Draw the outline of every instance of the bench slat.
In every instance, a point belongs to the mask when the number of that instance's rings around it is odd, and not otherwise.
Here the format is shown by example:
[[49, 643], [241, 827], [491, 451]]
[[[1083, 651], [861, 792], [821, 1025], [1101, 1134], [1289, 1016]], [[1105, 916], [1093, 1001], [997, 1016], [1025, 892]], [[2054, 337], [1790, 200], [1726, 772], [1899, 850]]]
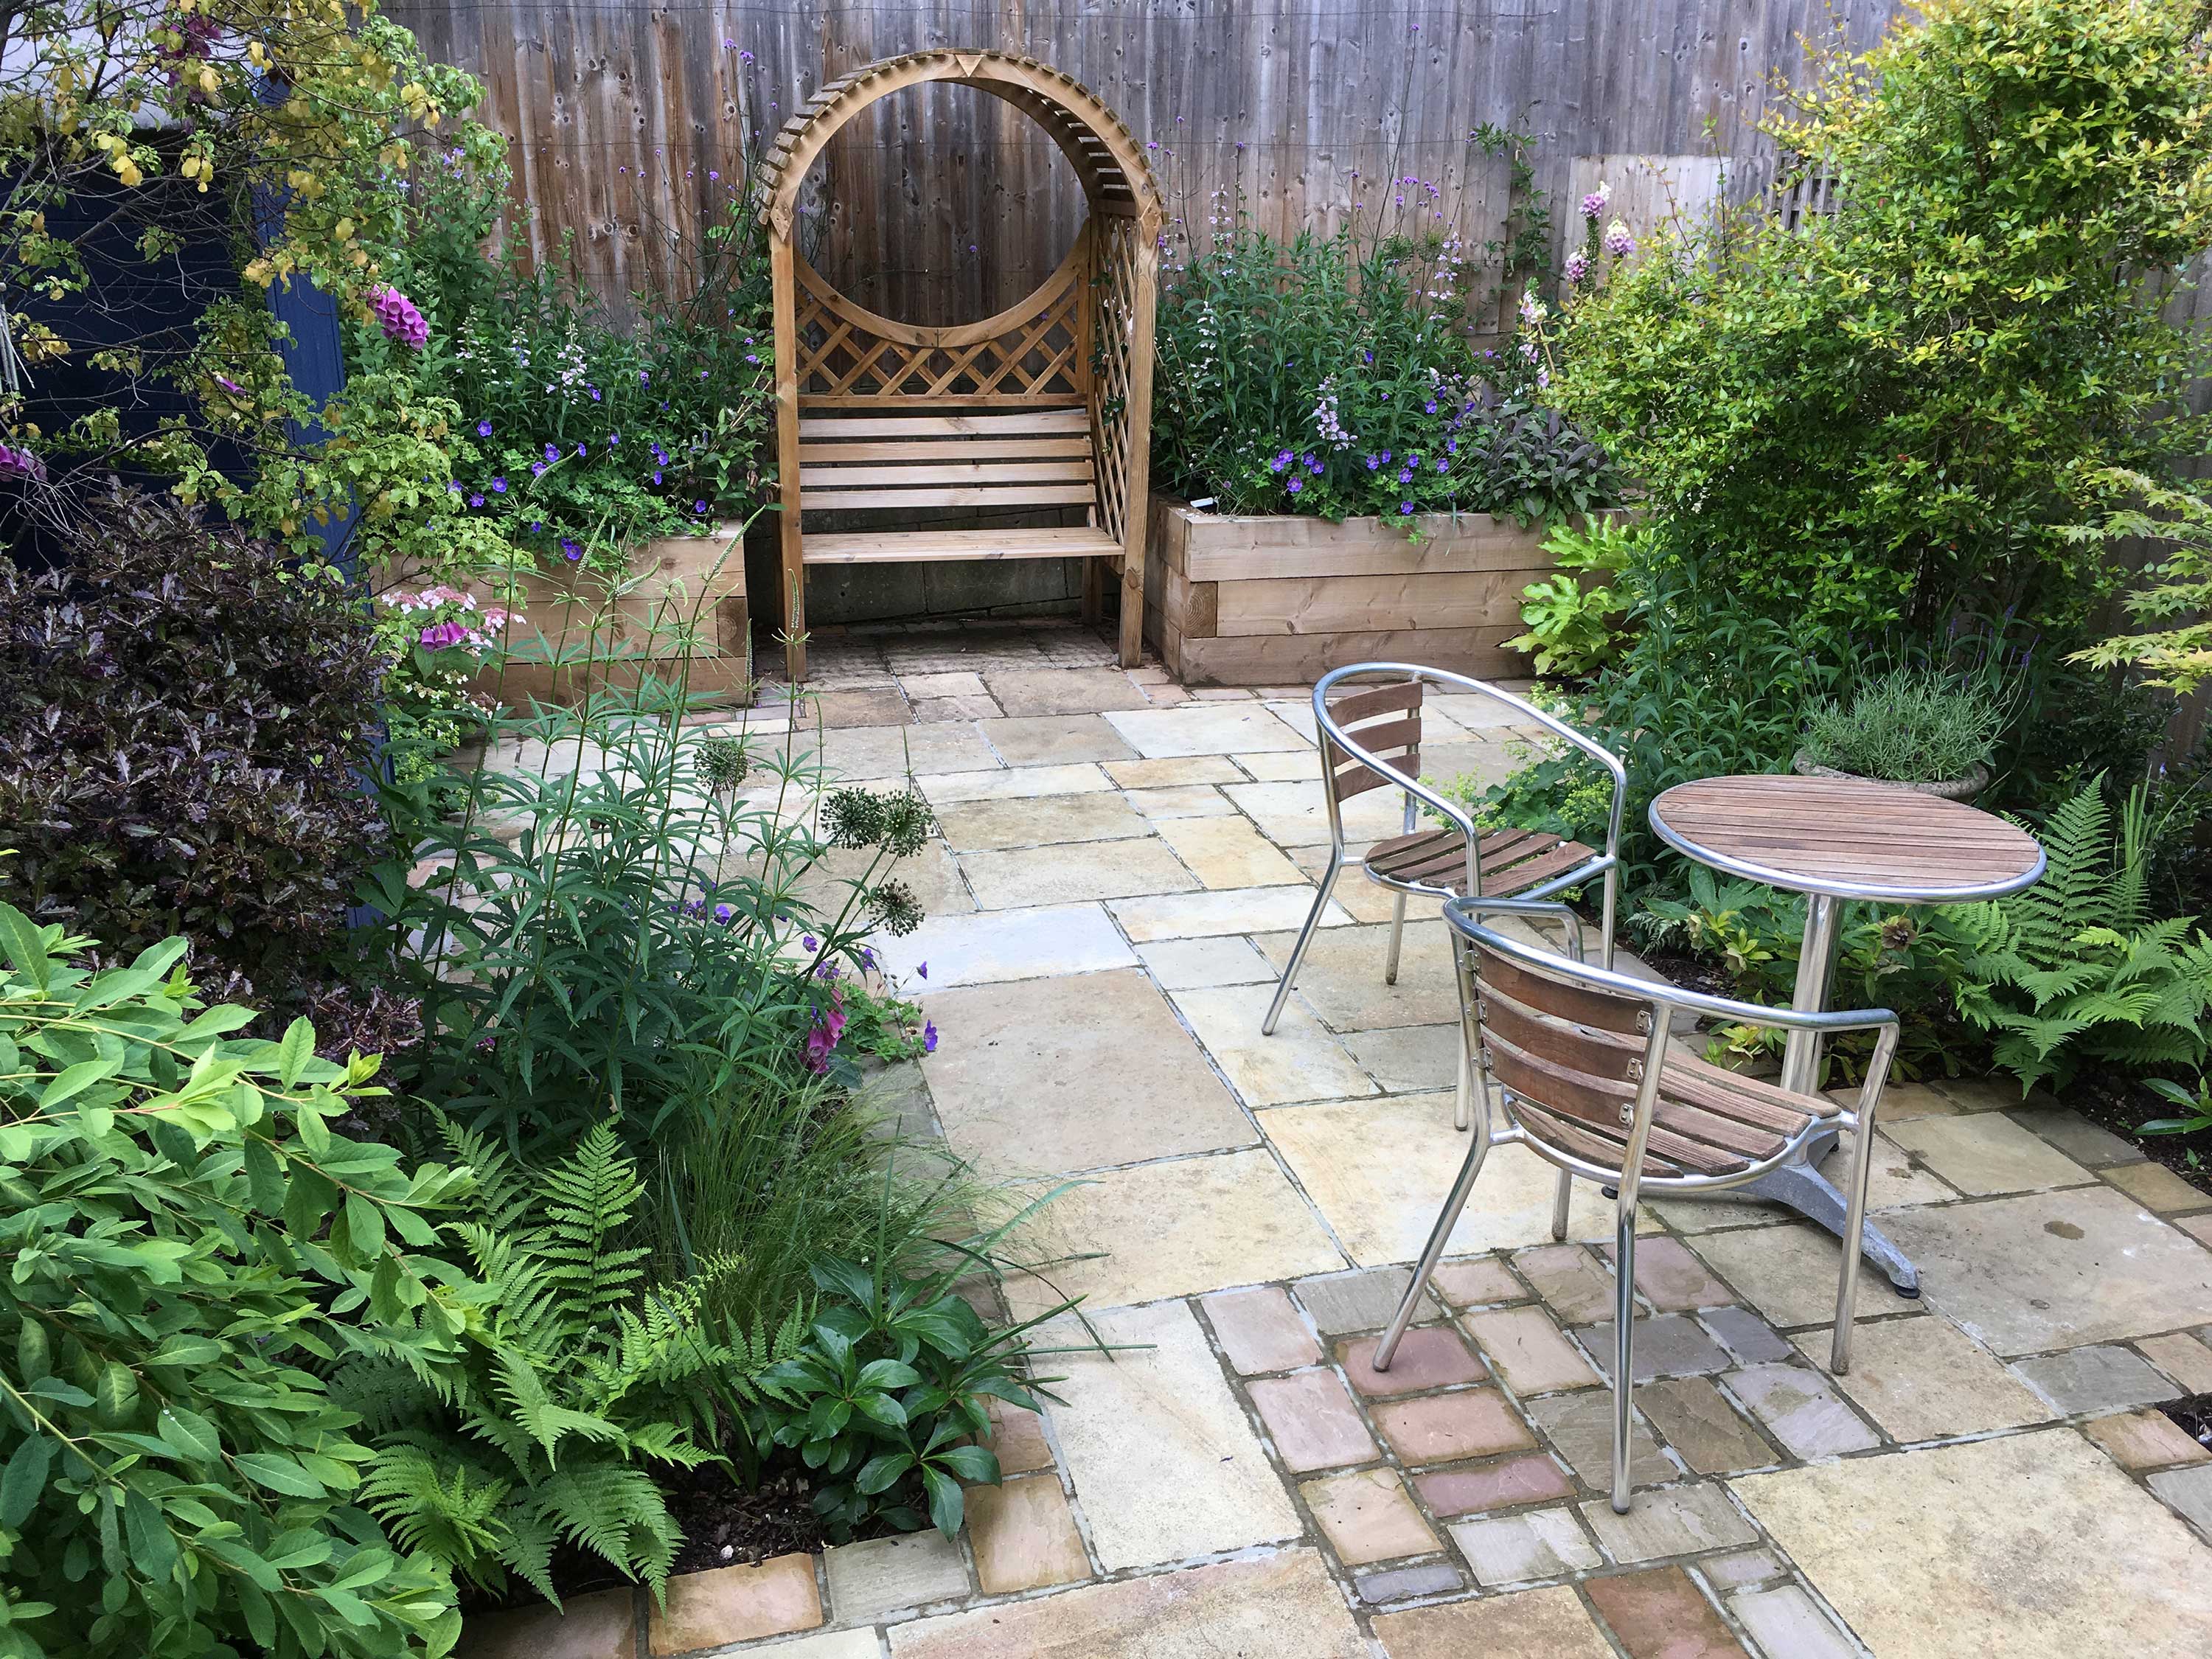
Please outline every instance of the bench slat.
[[1088, 410], [1079, 408], [1043, 409], [1012, 413], [895, 416], [873, 415], [847, 416], [802, 416], [799, 431], [801, 441], [876, 438], [925, 438], [986, 434], [1014, 437], [1090, 432]]
[[809, 535], [804, 540], [805, 563], [835, 565], [1121, 556], [1125, 550], [1102, 529], [1091, 526], [985, 531], [973, 530]]
[[1030, 484], [998, 488], [972, 485], [899, 489], [886, 487], [851, 490], [816, 489], [802, 492], [801, 507], [805, 511], [847, 510], [912, 507], [970, 507], [1037, 505], [1088, 505], [1097, 499], [1094, 487], [1086, 483], [1077, 484]]
[[1057, 458], [1090, 458], [1092, 447], [1087, 435], [1042, 438], [977, 437], [908, 441], [802, 442], [798, 449], [800, 464], [898, 461], [970, 460], [981, 457], [1013, 460]]
[[1006, 461], [993, 458], [956, 462], [913, 465], [801, 465], [800, 476], [802, 489], [848, 489], [865, 485], [921, 486], [969, 483], [982, 484], [1047, 482], [1089, 482], [1093, 473], [1088, 459], [1038, 461]]

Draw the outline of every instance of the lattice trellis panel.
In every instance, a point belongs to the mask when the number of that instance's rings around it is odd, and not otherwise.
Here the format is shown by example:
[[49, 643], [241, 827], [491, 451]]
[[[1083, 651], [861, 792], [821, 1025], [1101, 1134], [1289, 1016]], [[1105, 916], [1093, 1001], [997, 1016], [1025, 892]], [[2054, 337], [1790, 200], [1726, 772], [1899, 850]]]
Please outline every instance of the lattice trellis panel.
[[1097, 307], [1090, 397], [1094, 435], [1100, 523], [1116, 541], [1124, 538], [1127, 522], [1130, 430], [1128, 404], [1138, 256], [1142, 232], [1136, 220], [1116, 216], [1096, 222], [1099, 242], [1094, 301]]
[[1063, 282], [1045, 306], [996, 336], [958, 343], [893, 339], [810, 294], [803, 297], [797, 317], [799, 392], [806, 398], [969, 399], [1069, 398], [1079, 395], [1078, 321], [1080, 284]]

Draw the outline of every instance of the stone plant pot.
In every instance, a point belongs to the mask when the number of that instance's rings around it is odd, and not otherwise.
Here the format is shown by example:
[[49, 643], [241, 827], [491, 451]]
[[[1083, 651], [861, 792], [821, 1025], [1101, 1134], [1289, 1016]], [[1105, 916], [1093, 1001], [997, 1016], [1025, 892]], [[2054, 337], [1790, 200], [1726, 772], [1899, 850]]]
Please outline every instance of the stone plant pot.
[[1802, 748], [1793, 757], [1793, 769], [1798, 775], [1879, 782], [1949, 800], [1970, 803], [1990, 782], [1988, 768], [1978, 765], [1964, 777], [1942, 781], [1914, 782], [1867, 778], [1814, 762]]

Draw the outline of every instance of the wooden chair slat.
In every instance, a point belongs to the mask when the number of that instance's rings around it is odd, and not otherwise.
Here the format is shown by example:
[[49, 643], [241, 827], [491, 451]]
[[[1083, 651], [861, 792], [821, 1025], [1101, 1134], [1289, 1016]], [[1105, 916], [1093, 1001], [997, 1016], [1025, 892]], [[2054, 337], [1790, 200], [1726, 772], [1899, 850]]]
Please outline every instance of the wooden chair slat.
[[1358, 723], [1379, 715], [1405, 710], [1418, 710], [1421, 706], [1425, 684], [1418, 680], [1376, 686], [1344, 696], [1328, 704], [1330, 717], [1348, 732]]
[[1549, 1018], [1501, 992], [1491, 988], [1480, 994], [1482, 1024], [1486, 1034], [1495, 1034], [1537, 1059], [1632, 1092], [1632, 1074], [1642, 1052], [1642, 1039]]
[[[1625, 1141], [1608, 1139], [1582, 1125], [1521, 1103], [1513, 1109], [1514, 1115], [1532, 1135], [1601, 1167], [1618, 1167], [1625, 1163]], [[1680, 1166], [1653, 1155], [1648, 1143], [1642, 1174], [1645, 1179], [1676, 1176], [1683, 1173]]]
[[1651, 1007], [1645, 1002], [1583, 985], [1565, 983], [1522, 967], [1518, 963], [1486, 946], [1478, 945], [1477, 986], [1493, 986], [1526, 1006], [1575, 1024], [1634, 1035], [1647, 1030]]
[[[1634, 1085], [1612, 1083], [1544, 1061], [1498, 1038], [1494, 1030], [1485, 1030], [1485, 1048], [1490, 1073], [1509, 1092], [1508, 1109], [1518, 1115], [1518, 1106], [1524, 1101], [1558, 1117], [1573, 1120], [1587, 1129], [1610, 1138], [1625, 1137], [1627, 1126], [1622, 1120], [1622, 1109], [1634, 1097]], [[1647, 1151], [1703, 1174], [1730, 1174], [1745, 1167], [1752, 1159], [1708, 1144], [1674, 1127], [1661, 1124], [1655, 1111], [1654, 1126], [1647, 1138]], [[1622, 1138], [1612, 1153], [1617, 1163], [1626, 1142]]]
[[1095, 526], [1006, 530], [966, 530], [925, 532], [812, 533], [805, 538], [804, 556], [805, 564], [912, 563], [952, 561], [1113, 556], [1123, 552], [1121, 543]]
[[[1355, 763], [1334, 775], [1331, 784], [1340, 802], [1378, 787], [1401, 786], [1404, 778], [1419, 776], [1419, 750], [1407, 750], [1397, 757], [1381, 757], [1389, 769], [1380, 771], [1362, 763]], [[1393, 777], [1389, 773], [1401, 764], [1404, 769], [1400, 775]]]
[[1486, 861], [1482, 874], [1486, 893], [1503, 897], [1519, 892], [1571, 871], [1594, 856], [1590, 849], [1577, 842], [1563, 842], [1539, 857], [1509, 863], [1503, 869], [1494, 869]]

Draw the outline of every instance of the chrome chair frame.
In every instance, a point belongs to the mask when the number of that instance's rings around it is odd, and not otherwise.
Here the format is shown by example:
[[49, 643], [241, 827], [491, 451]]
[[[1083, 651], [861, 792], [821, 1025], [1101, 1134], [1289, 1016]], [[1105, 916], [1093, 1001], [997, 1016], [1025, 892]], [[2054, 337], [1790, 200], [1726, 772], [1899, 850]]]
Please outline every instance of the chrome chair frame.
[[[1456, 897], [1445, 902], [1462, 1011], [1462, 1067], [1479, 1073], [1480, 1117], [1470, 1148], [1424, 1248], [1410, 1284], [1376, 1352], [1374, 1367], [1387, 1371], [1491, 1146], [1519, 1143], [1560, 1170], [1562, 1201], [1554, 1212], [1553, 1237], [1564, 1236], [1565, 1200], [1573, 1177], [1589, 1179], [1617, 1194], [1611, 1506], [1619, 1513], [1630, 1509], [1629, 1454], [1633, 1365], [1634, 1258], [1638, 1205], [1642, 1194], [1696, 1195], [1749, 1184], [1797, 1155], [1814, 1136], [1848, 1127], [1856, 1136], [1831, 1354], [1831, 1370], [1841, 1375], [1849, 1370], [1853, 1304], [1861, 1261], [1876, 1114], [1901, 1030], [1897, 1014], [1885, 1009], [1809, 1012], [1750, 1004], [1632, 977], [1536, 949], [1482, 925], [1477, 915], [1518, 912], [1544, 917], [1551, 908], [1507, 898], [1473, 902]], [[1870, 1029], [1880, 1033], [1856, 1104], [1826, 1117], [1812, 1117], [1777, 1151], [1737, 1171], [1711, 1176], [1646, 1176], [1643, 1169], [1664, 1069], [1671, 1017], [1677, 1012], [1822, 1036]], [[1596, 988], [1644, 1005], [1645, 1044], [1620, 1169], [1608, 1168], [1551, 1145], [1513, 1121], [1510, 1102], [1516, 1097], [1491, 1075], [1471, 963], [1476, 943], [1498, 952], [1519, 966], [1559, 982]], [[1506, 1103], [1504, 1125], [1492, 1122], [1492, 1085]]]
[[[1404, 791], [1403, 834], [1418, 829], [1419, 806], [1426, 805], [1457, 830], [1464, 842], [1466, 894], [1483, 909], [1492, 902], [1481, 899], [1481, 833], [1464, 809], [1364, 748], [1332, 717], [1328, 706], [1328, 693], [1348, 680], [1367, 677], [1419, 681], [1493, 699], [1600, 763], [1613, 777], [1613, 788], [1604, 848], [1584, 864], [1513, 896], [1513, 908], [1527, 915], [1533, 905], [1571, 937], [1576, 957], [1583, 956], [1581, 918], [1558, 896], [1602, 877], [1600, 963], [1607, 970], [1613, 967], [1620, 838], [1626, 798], [1626, 769], [1619, 758], [1558, 717], [1500, 688], [1449, 671], [1407, 663], [1370, 660], [1331, 670], [1316, 683], [1311, 696], [1332, 846], [1315, 901], [1298, 933], [1262, 1024], [1262, 1034], [1272, 1036], [1347, 857], [1334, 751]], [[1407, 896], [1413, 892], [1451, 901], [1455, 890], [1431, 884], [1399, 880], [1376, 872], [1362, 860], [1363, 874], [1396, 893], [1383, 981], [1396, 984]], [[1455, 1127], [1466, 1131], [1471, 1121], [1469, 1067], [1462, 1054], [1457, 1084]], [[1571, 1177], [1563, 1172], [1555, 1200], [1554, 1237], [1564, 1237]]]

